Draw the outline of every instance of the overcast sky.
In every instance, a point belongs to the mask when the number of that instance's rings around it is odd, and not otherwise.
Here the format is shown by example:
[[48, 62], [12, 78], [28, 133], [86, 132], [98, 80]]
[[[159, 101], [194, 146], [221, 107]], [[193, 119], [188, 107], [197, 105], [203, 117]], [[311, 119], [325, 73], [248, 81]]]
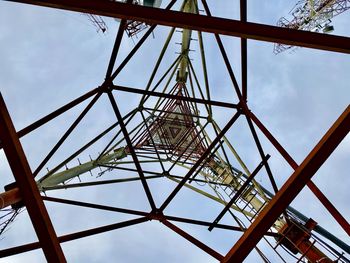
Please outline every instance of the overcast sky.
[[[109, 28], [106, 34], [97, 33], [85, 15], [57, 10], [0, 1], [0, 89], [17, 130], [21, 129], [73, 99], [98, 86], [103, 82], [118, 25], [113, 19], [105, 18]], [[348, 55], [301, 48], [292, 53], [273, 54], [273, 44], [248, 40], [248, 102], [251, 109], [275, 136], [297, 162], [301, 163], [331, 125], [350, 103], [350, 60]], [[158, 222], [154, 221], [63, 244], [66, 257], [69, 262], [213, 262], [215, 260]], [[349, 134], [312, 179], [349, 222], [350, 210], [348, 205], [350, 181], [349, 177], [350, 139]], [[114, 185], [102, 188], [97, 187], [80, 190], [55, 191], [53, 196], [72, 197], [81, 200], [113, 205], [115, 200], [120, 207], [150, 211], [141, 184], [129, 183], [124, 185]], [[47, 203], [47, 207], [58, 235], [126, 220], [133, 217], [122, 215]], [[22, 139], [23, 146], [32, 169], [36, 167], [51, 148], [87, 104], [75, 108]], [[50, 169], [61, 160], [114, 121], [115, 117], [107, 99], [104, 95], [46, 167]], [[167, 29], [162, 27], [157, 30], [117, 79], [115, 83], [137, 88], [144, 88], [166, 37]], [[210, 86], [213, 98], [236, 103], [237, 99], [222, 60], [218, 55], [218, 49], [211, 35], [204, 34]], [[168, 214], [207, 220], [214, 219], [222, 207], [211, 201], [203, 202], [203, 198], [184, 188], [176, 199], [176, 203], [167, 210]], [[292, 205], [349, 244], [350, 239], [307, 188], [294, 201]], [[248, 21], [274, 25], [280, 17], [288, 14], [295, 1], [265, 1], [251, 0], [248, 4]], [[249, 168], [253, 171], [259, 162], [259, 156], [243, 117], [227, 134]], [[218, 230], [209, 233], [206, 228], [177, 224], [224, 256], [240, 236], [235, 233]], [[24, 211], [1, 240], [0, 249], [37, 240], [27, 215]], [[293, 171], [259, 132], [266, 153], [271, 155], [270, 164], [280, 188]], [[208, 1], [214, 15], [238, 19], [238, 1]], [[240, 84], [240, 58], [239, 39], [223, 37], [233, 68]], [[38, 250], [0, 260], [0, 262], [45, 262], [42, 252]], [[334, 19], [335, 34], [349, 37], [350, 11]], [[137, 105], [139, 97], [115, 92], [117, 102], [124, 114]], [[176, 186], [172, 183], [159, 181], [149, 183], [156, 196], [160, 201]], [[0, 151], [0, 187], [14, 181], [13, 177], [3, 153]], [[167, 60], [160, 68], [164, 71], [176, 57], [179, 47], [174, 43], [180, 41], [180, 34], [176, 33], [166, 56]], [[125, 35], [118, 58], [119, 64], [135, 44]], [[216, 120], [223, 126], [230, 116], [227, 112], [217, 110]], [[200, 65], [198, 45], [195, 41], [192, 46], [196, 51], [192, 56], [194, 65]], [[259, 245], [271, 258], [272, 262], [280, 262], [263, 243]], [[266, 188], [271, 189], [264, 172], [257, 178]], [[261, 262], [256, 254], [252, 253], [245, 262]], [[81, 158], [87, 162], [89, 153], [94, 157], [98, 154], [92, 149]], [[225, 217], [223, 222], [230, 223], [229, 218]]]

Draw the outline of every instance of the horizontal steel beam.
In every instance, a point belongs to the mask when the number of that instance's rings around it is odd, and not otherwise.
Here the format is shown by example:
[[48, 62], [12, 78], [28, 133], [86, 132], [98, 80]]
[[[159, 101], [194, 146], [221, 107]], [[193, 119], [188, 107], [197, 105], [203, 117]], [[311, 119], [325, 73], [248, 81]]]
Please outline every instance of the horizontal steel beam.
[[[213, 222], [207, 222], [199, 220], [192, 219], [186, 218], [177, 217], [173, 216], [164, 215], [164, 218], [169, 221], [174, 221], [183, 223], [194, 224], [196, 225], [209, 227], [212, 223]], [[241, 227], [229, 225], [220, 224], [216, 224], [215, 228], [219, 228], [221, 229], [237, 231], [243, 232], [247, 229]], [[277, 233], [271, 232], [267, 232], [266, 231], [265, 236], [277, 237], [281, 236]]]
[[242, 262], [261, 239], [265, 233], [299, 193], [303, 189], [313, 176], [334, 150], [350, 131], [350, 106], [349, 105], [342, 114], [323, 137], [301, 164], [290, 177], [268, 204], [260, 213], [256, 219], [225, 257], [222, 262]]
[[57, 203], [66, 204], [83, 207], [108, 211], [109, 211], [128, 214], [135, 215], [144, 216], [148, 216], [149, 213], [147, 212], [140, 211], [122, 208], [120, 208], [109, 206], [79, 201], [66, 199], [51, 197], [45, 196], [41, 196], [44, 201], [56, 202]]
[[0, 193], [0, 209], [2, 209], [6, 207], [20, 202], [21, 200], [22, 202], [22, 197], [20, 191], [18, 187], [14, 187], [16, 188], [9, 190], [2, 193]]
[[[73, 233], [58, 237], [59, 242], [61, 243], [70, 241], [102, 233], [122, 228], [145, 222], [149, 220], [147, 217], [143, 217], [134, 219], [113, 224], [103, 226], [82, 231]], [[0, 250], [0, 258], [6, 257], [26, 252], [37, 249], [44, 245], [39, 242], [34, 242], [23, 245], [6, 249]], [[48, 262], [61, 262], [53, 260]]]
[[238, 104], [234, 104], [225, 102], [208, 100], [204, 99], [193, 98], [193, 97], [180, 96], [172, 94], [158, 92], [152, 91], [133, 88], [122, 86], [113, 85], [113, 89], [120, 91], [128, 92], [133, 93], [146, 95], [164, 98], [173, 99], [181, 101], [185, 101], [198, 103], [211, 105], [213, 106], [217, 106], [231, 108], [237, 109], [239, 106]]
[[318, 49], [346, 53], [350, 53], [350, 38], [309, 32], [248, 22], [229, 19], [192, 14], [168, 10], [146, 7], [138, 5], [131, 5], [113, 1], [105, 0], [92, 0], [88, 1], [74, 0], [11, 0], [11, 2], [17, 2], [68, 10], [118, 18], [145, 22], [149, 24], [156, 24], [174, 27], [184, 28], [201, 31], [251, 39], [284, 44], [291, 45], [300, 46]]

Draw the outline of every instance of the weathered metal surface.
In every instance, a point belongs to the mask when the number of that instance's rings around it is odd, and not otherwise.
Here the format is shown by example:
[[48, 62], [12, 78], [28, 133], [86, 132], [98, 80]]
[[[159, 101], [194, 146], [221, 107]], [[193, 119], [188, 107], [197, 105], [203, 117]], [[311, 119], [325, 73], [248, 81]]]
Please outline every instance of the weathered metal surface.
[[66, 262], [64, 255], [59, 243], [55, 232], [48, 214], [40, 195], [32, 173], [26, 158], [17, 134], [1, 94], [0, 95], [0, 138], [3, 143], [3, 147], [8, 161], [18, 186], [20, 193], [23, 198], [23, 201], [27, 208], [30, 217], [46, 258], [50, 262]]
[[17, 2], [49, 7], [94, 14], [98, 15], [128, 19], [145, 22], [149, 24], [156, 24], [191, 29], [200, 31], [253, 39], [258, 40], [313, 48], [339, 52], [346, 53], [350, 53], [350, 39], [345, 37], [326, 35], [284, 28], [234, 20], [214, 17], [210, 17], [153, 8], [136, 5], [130, 5], [112, 1], [90, 0], [92, 1], [66, 0], [49, 0], [45, 1], [33, 0], [16, 0], [11, 2]]
[[259, 241], [264, 234], [303, 188], [324, 162], [343, 139], [350, 132], [350, 105], [346, 109], [302, 163], [295, 171], [283, 186], [265, 208], [261, 212], [253, 223], [228, 253], [222, 262], [242, 262]]

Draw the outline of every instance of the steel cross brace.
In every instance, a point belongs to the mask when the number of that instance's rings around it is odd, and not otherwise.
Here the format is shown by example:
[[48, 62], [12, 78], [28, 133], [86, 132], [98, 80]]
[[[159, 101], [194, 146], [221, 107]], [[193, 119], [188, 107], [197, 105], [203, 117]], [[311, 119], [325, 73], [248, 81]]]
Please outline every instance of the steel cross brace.
[[[61, 107], [47, 115], [38, 120], [17, 132], [18, 137], [20, 138], [40, 127], [46, 123], [57, 117], [72, 108], [98, 93], [101, 89], [99, 88], [95, 88], [70, 102]], [[0, 140], [0, 149], [2, 149], [2, 144]]]
[[150, 190], [145, 178], [143, 171], [134, 149], [128, 132], [116, 102], [111, 91], [109, 90], [108, 89], [107, 93], [114, 111], [126, 141], [129, 148], [129, 150], [139, 174], [142, 184], [151, 207], [154, 212], [156, 210], [156, 206]]
[[237, 191], [230, 201], [227, 204], [220, 214], [217, 217], [208, 229], [210, 231], [218, 224], [221, 219], [230, 208], [236, 201], [243, 192], [258, 173], [260, 170], [270, 157], [270, 155], [267, 155], [264, 160], [261, 161], [261, 162], [256, 168], [253, 172], [241, 186]]
[[[344, 217], [328, 199], [316, 185], [310, 180], [307, 185], [309, 188], [325, 207], [347, 234], [350, 236], [350, 225]], [[295, 171], [298, 167], [298, 164], [296, 162], [282, 146], [275, 138], [260, 121], [253, 113], [249, 111], [249, 116], [252, 120], [259, 128], [265, 135], [288, 163]]]
[[[65, 235], [58, 237], [59, 242], [61, 243], [70, 241], [90, 236], [122, 228], [149, 221], [149, 217], [140, 217], [132, 220], [124, 221], [117, 223], [89, 229]], [[34, 242], [23, 245], [6, 249], [0, 250], [0, 258], [26, 252], [33, 250], [38, 249], [44, 245], [40, 242]], [[55, 254], [52, 254], [52, 259], [47, 261], [50, 263], [53, 262], [66, 262], [64, 261], [60, 261], [54, 258]]]
[[222, 262], [243, 262], [243, 261], [260, 240], [264, 234], [271, 226], [309, 181], [334, 150], [350, 131], [350, 105], [346, 109], [314, 148], [277, 193], [268, 204], [260, 213], [256, 219], [248, 229], [228, 253]]
[[226, 125], [222, 131], [220, 133], [213, 141], [201, 157], [193, 166], [188, 172], [185, 177], [181, 180], [177, 186], [164, 202], [160, 208], [158, 209], [162, 212], [165, 209], [180, 190], [190, 178], [191, 176], [204, 160], [210, 153], [214, 148], [217, 143], [219, 143], [219, 142], [224, 135], [231, 127], [241, 114], [241, 113], [240, 109], [230, 120]]

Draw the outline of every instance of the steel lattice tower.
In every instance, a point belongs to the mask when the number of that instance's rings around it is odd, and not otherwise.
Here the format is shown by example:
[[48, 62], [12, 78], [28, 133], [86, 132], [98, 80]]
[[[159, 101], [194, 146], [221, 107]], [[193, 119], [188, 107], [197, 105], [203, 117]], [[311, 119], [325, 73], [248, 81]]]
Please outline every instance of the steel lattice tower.
[[[298, 1], [290, 12], [292, 18], [290, 19], [283, 17], [278, 20], [277, 25], [281, 27], [289, 28], [308, 31], [317, 32], [329, 33], [334, 30], [334, 26], [331, 25], [333, 18], [342, 13], [346, 11], [350, 8], [350, 1], [346, 0], [302, 0]], [[275, 54], [288, 50], [295, 48], [291, 45], [279, 44], [275, 44], [274, 49]]]
[[[350, 130], [350, 107], [346, 109], [302, 164], [298, 165], [249, 108], [247, 101], [247, 38], [349, 53], [350, 42], [349, 38], [304, 32], [288, 28], [279, 28], [246, 22], [246, 1], [241, 1], [241, 21], [212, 17], [207, 1], [185, 0], [181, 3], [179, 12], [171, 11], [176, 1], [170, 1], [165, 9], [160, 9], [127, 3], [108, 1], [92, 1], [88, 2], [51, 0], [47, 1], [17, 1], [33, 4], [121, 18], [119, 28], [105, 78], [101, 85], [32, 124], [20, 131], [15, 131], [4, 101], [0, 101], [1, 145], [5, 152], [16, 182], [5, 187], [5, 192], [1, 193], [2, 209], [13, 208], [3, 226], [8, 225], [25, 205], [40, 241], [0, 251], [2, 257], [42, 248], [49, 262], [66, 262], [59, 243], [154, 220], [160, 222], [221, 262], [242, 262], [254, 248], [263, 261], [268, 262], [268, 257], [256, 245], [262, 238], [268, 243], [282, 260], [287, 260], [281, 250], [288, 250], [295, 262], [307, 260], [311, 262], [349, 262], [350, 247], [312, 220], [289, 205], [306, 184], [346, 232], [350, 234], [350, 225], [310, 179]], [[137, 218], [62, 236], [57, 238], [43, 201], [58, 203], [126, 214]], [[54, 197], [54, 190], [121, 184], [137, 180], [142, 187], [149, 212], [107, 205], [102, 203], [91, 203]], [[19, 139], [83, 102], [88, 102], [84, 109], [32, 173], [30, 169]], [[86, 115], [102, 97], [108, 98], [115, 120], [113, 124], [48, 171], [42, 170]], [[116, 79], [126, 65], [155, 29], [157, 24], [171, 26], [170, 31], [145, 87], [137, 88], [118, 85]], [[213, 99], [215, 88], [209, 86], [204, 37], [201, 32], [213, 33], [237, 99], [232, 103]], [[189, 218], [168, 215], [167, 210], [183, 188], [190, 189], [204, 199], [208, 198], [223, 206], [217, 216], [206, 221]], [[242, 236], [226, 255], [222, 255], [201, 241], [177, 226], [172, 222], [180, 222], [207, 227], [209, 231], [216, 229], [242, 232]], [[236, 150], [228, 134], [239, 120], [246, 121], [260, 158], [254, 169], [248, 169]], [[263, 133], [295, 171], [282, 187], [278, 186], [269, 163], [270, 154], [265, 153], [257, 132], [257, 128]], [[238, 83], [220, 34], [241, 37], [242, 85]], [[127, 57], [115, 68], [118, 53], [125, 30], [130, 37], [138, 33], [130, 30], [132, 23], [143, 30], [140, 38]], [[163, 200], [157, 200], [152, 191], [151, 181], [160, 179], [172, 182], [176, 185]], [[127, 114], [123, 112], [116, 96], [117, 91], [140, 96], [137, 107], [129, 107]], [[181, 29], [180, 49], [174, 61], [165, 61], [165, 56], [177, 27]], [[79, 161], [78, 165], [72, 165], [72, 161], [89, 153], [89, 148], [106, 139], [101, 150], [88, 161]], [[273, 191], [269, 191], [255, 179], [262, 169], [266, 172], [266, 181]], [[200, 56], [200, 64], [192, 63], [190, 54], [195, 42]], [[137, 176], [105, 179], [107, 175], [123, 172]], [[221, 125], [217, 120], [221, 112], [226, 112]], [[230, 217], [231, 225], [220, 222], [225, 217]], [[199, 3], [206, 15], [199, 15]], [[324, 237], [334, 244], [324, 245]], [[160, 73], [163, 63], [167, 67]], [[195, 186], [195, 182], [205, 186]]]

